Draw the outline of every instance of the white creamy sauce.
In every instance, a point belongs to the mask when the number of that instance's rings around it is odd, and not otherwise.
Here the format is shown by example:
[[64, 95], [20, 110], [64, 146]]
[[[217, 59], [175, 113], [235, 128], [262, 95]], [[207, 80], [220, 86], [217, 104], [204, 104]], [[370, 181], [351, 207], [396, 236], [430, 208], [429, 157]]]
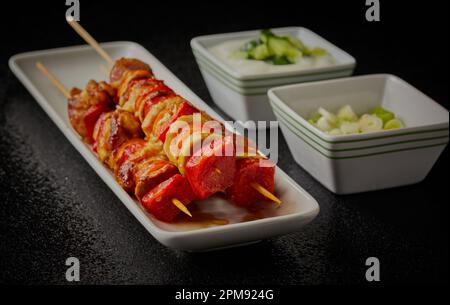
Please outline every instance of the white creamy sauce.
[[223, 62], [238, 72], [247, 76], [275, 72], [285, 72], [303, 70], [313, 68], [324, 67], [333, 65], [335, 62], [334, 58], [330, 55], [305, 57], [307, 56], [298, 58], [297, 62], [293, 64], [279, 65], [275, 65], [258, 60], [242, 59], [232, 55], [250, 40], [248, 39], [242, 39], [240, 40], [232, 40], [224, 42], [209, 48], [210, 52]]

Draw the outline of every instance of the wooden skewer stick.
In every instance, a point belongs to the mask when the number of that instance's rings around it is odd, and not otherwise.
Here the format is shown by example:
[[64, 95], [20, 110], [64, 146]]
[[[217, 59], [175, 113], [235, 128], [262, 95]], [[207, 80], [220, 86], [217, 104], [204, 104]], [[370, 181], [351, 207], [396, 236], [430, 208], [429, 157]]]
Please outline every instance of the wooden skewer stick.
[[[51, 81], [53, 85], [59, 89], [66, 97], [66, 98], [70, 98], [70, 94], [61, 82], [40, 62], [37, 62], [36, 65], [37, 68]], [[192, 215], [184, 204], [179, 200], [173, 197], [172, 202], [173, 204], [184, 213], [192, 217]]]
[[98, 54], [104, 58], [110, 65], [113, 65], [114, 63], [113, 59], [110, 56], [99, 44], [78, 22], [70, 16], [69, 15], [66, 19], [68, 23], [85, 41], [96, 50]]
[[265, 188], [261, 185], [258, 183], [254, 182], [250, 184], [250, 186], [267, 198], [273, 201], [278, 204], [280, 204], [283, 202], [279, 199]]
[[[113, 65], [114, 62], [107, 52], [103, 49], [93, 37], [75, 20], [71, 16], [67, 17], [67, 21], [82, 38], [97, 51], [98, 54], [106, 60], [109, 64]], [[266, 197], [279, 204], [281, 203], [281, 200], [279, 199], [258, 183], [252, 183], [252, 187]], [[183, 207], [187, 209], [179, 200], [177, 200]], [[215, 170], [220, 174], [222, 172], [218, 169]]]
[[50, 73], [47, 69], [41, 62], [37, 62], [36, 65], [36, 66], [52, 83], [66, 98], [70, 98], [70, 94], [69, 92], [64, 86], [54, 75]]
[[173, 198], [172, 201], [173, 204], [184, 213], [189, 216], [192, 217], [192, 215], [185, 205], [179, 200], [175, 198]]

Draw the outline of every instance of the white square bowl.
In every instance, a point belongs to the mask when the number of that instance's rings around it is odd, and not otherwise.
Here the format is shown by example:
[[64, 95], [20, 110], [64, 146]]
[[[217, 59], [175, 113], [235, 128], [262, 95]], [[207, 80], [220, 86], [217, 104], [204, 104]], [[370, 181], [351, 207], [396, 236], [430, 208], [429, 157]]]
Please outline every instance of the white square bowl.
[[[384, 74], [382, 75], [371, 75], [285, 86], [271, 89], [268, 94], [272, 107], [295, 160], [300, 165], [332, 192], [340, 194], [356, 193], [417, 183], [424, 179], [445, 147], [448, 142], [449, 114], [447, 110], [418, 90], [396, 76]], [[307, 122], [307, 117], [320, 106], [334, 112], [345, 103], [351, 105], [358, 114], [369, 112], [376, 106], [380, 105], [394, 112], [407, 126], [401, 129], [345, 136], [332, 136], [324, 133]]]
[[233, 118], [244, 122], [249, 120], [258, 121], [269, 121], [275, 119], [267, 98], [267, 92], [271, 87], [310, 81], [348, 76], [352, 74], [356, 63], [355, 59], [350, 55], [311, 31], [302, 27], [286, 27], [272, 30], [277, 34], [288, 34], [301, 39], [308, 45], [322, 47], [326, 49], [334, 58], [336, 63], [331, 66], [284, 72], [279, 71], [255, 75], [244, 75], [233, 69], [210, 52], [209, 48], [225, 41], [237, 39], [251, 39], [259, 36], [260, 30], [202, 36], [192, 39], [191, 47], [209, 91], [216, 104]]

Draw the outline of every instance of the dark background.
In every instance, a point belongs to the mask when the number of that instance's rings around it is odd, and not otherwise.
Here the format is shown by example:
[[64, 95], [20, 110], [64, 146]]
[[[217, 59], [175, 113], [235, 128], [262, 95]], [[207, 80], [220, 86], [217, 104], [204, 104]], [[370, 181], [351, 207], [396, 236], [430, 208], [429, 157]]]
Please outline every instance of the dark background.
[[[448, 282], [448, 148], [443, 154], [426, 180], [417, 185], [356, 195], [337, 196], [329, 192], [295, 163], [281, 134], [279, 145], [280, 167], [316, 198], [321, 206], [321, 212], [314, 222], [298, 232], [245, 247], [200, 254], [179, 252], [166, 248], [153, 239], [105, 185], [59, 131], [9, 69], [7, 63], [8, 57], [20, 52], [80, 44], [84, 43], [64, 21], [65, 9], [64, 1], [33, 1], [2, 4], [0, 64], [0, 283], [65, 283], [65, 259], [73, 255], [81, 260], [81, 283], [204, 284], [305, 284], [365, 283], [365, 258], [372, 256], [380, 258], [382, 283]], [[284, 1], [236, 3], [232, 1], [186, 2], [182, 5], [171, 1], [138, 1], [106, 2], [81, 0], [81, 24], [100, 41], [130, 40], [142, 44], [219, 113], [223, 114], [213, 103], [202, 79], [189, 46], [190, 39], [198, 35], [282, 26], [304, 26], [316, 32], [351, 54], [358, 60], [355, 74], [392, 73], [406, 80], [448, 109], [448, 11], [440, 2], [432, 2], [392, 1], [381, 0], [381, 22], [368, 23], [365, 19], [365, 1]]]

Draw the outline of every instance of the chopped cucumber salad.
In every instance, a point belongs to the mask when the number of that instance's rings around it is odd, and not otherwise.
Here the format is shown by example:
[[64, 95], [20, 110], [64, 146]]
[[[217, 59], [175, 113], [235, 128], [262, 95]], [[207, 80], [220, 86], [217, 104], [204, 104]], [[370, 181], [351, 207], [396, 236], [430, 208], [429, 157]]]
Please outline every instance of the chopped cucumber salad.
[[288, 35], [280, 36], [276, 35], [270, 30], [263, 30], [260, 34], [259, 38], [247, 42], [234, 56], [248, 59], [264, 61], [269, 64], [278, 65], [294, 64], [301, 58], [304, 56], [310, 57], [315, 56], [322, 56], [328, 54], [326, 50], [318, 47], [310, 48], [303, 43], [300, 39]]
[[403, 128], [404, 126], [403, 122], [392, 112], [382, 107], [377, 107], [370, 113], [363, 114], [359, 117], [354, 111], [350, 105], [345, 105], [338, 110], [336, 114], [332, 113], [321, 107], [315, 112], [311, 116], [308, 121], [322, 131], [332, 135], [346, 135], [364, 133]]

